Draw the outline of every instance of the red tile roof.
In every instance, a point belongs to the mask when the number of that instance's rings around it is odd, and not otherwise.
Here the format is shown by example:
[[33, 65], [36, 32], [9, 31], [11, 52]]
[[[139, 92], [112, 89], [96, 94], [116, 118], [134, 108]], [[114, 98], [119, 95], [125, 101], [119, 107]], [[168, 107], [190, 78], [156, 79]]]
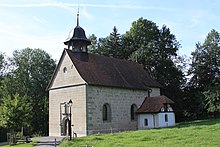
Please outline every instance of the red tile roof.
[[174, 103], [173, 101], [165, 96], [158, 96], [154, 97], [146, 97], [140, 108], [138, 109], [136, 113], [156, 113], [160, 112], [161, 108], [165, 105], [163, 104], [170, 104]]
[[156, 81], [151, 78], [149, 74], [145, 71], [141, 65], [135, 62], [107, 57], [99, 55], [87, 53], [74, 53], [70, 50], [66, 49], [65, 50], [71, 59], [77, 70], [83, 79], [89, 84], [94, 85], [98, 85], [116, 87], [124, 88], [141, 89], [149, 89], [149, 87], [161, 87], [161, 85]]

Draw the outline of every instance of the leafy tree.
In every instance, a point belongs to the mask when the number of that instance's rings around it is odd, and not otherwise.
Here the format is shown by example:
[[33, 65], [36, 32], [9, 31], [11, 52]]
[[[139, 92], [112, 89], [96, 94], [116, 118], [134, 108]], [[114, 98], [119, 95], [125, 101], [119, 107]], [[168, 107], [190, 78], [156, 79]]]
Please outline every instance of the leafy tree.
[[218, 32], [214, 30], [212, 30], [208, 35], [206, 38], [204, 43], [203, 44], [199, 43], [196, 44], [196, 50], [193, 52], [192, 53], [193, 58], [192, 59], [192, 66], [190, 70], [189, 69], [189, 73], [193, 75], [191, 81], [194, 85], [202, 90], [203, 90], [208, 86], [217, 82], [219, 82], [220, 68], [219, 70], [220, 62], [220, 44], [219, 46], [220, 41], [220, 37]]
[[197, 88], [192, 86], [187, 85], [184, 89], [184, 96], [182, 106], [183, 104], [183, 113], [186, 118], [187, 119], [191, 120], [192, 119], [199, 119], [203, 118], [206, 114], [206, 112], [204, 112], [203, 105], [204, 105], [203, 102], [204, 101], [202, 97], [204, 96], [199, 92]]
[[0, 125], [3, 127], [17, 131], [22, 127], [29, 127], [30, 125], [30, 120], [31, 116], [30, 113], [32, 109], [31, 105], [28, 101], [27, 97], [25, 96], [22, 97], [18, 95], [20, 94], [16, 94], [12, 96], [14, 97], [9, 96], [5, 96], [3, 97], [3, 101], [0, 106]]
[[[0, 87], [2, 84], [3, 77], [4, 63], [4, 54], [0, 53]], [[2, 96], [0, 92], [0, 104], [1, 102]]]
[[5, 59], [4, 58], [4, 54], [0, 53], [0, 74], [2, 77], [4, 67]]
[[28, 101], [33, 107], [31, 114], [31, 125], [33, 132], [37, 132], [37, 131], [41, 132], [46, 135], [48, 131], [48, 92], [45, 90], [55, 67], [55, 61], [51, 57], [51, 56], [44, 51], [40, 49], [33, 49], [27, 48], [22, 50], [17, 50], [13, 52], [13, 56], [10, 60], [10, 70], [6, 76], [3, 81], [3, 85], [1, 88], [4, 96], [12, 96], [17, 93], [22, 97], [26, 96], [28, 97]]
[[220, 85], [217, 85], [213, 87], [208, 88], [210, 89], [204, 92], [203, 93], [205, 97], [206, 102], [206, 106], [209, 113], [210, 112], [214, 113], [214, 117], [216, 112], [220, 112]]
[[128, 32], [124, 35], [124, 39], [131, 40], [127, 42], [129, 44], [123, 44], [123, 47], [131, 50], [131, 53], [129, 59], [136, 61], [144, 66], [154, 78], [156, 78], [160, 83], [164, 83], [166, 85], [170, 83], [169, 80], [165, 81], [163, 81], [167, 79], [167, 73], [172, 74], [170, 71], [173, 69], [174, 71], [178, 70], [175, 66], [175, 65], [172, 59], [177, 58], [177, 53], [176, 53], [179, 47], [179, 44], [176, 39], [174, 35], [170, 33], [170, 30], [164, 25], [161, 30], [159, 30], [155, 23], [146, 19], [140, 18], [138, 20], [133, 22], [132, 26]]
[[[191, 67], [189, 71], [189, 75], [190, 73], [192, 77], [190, 80], [190, 86], [188, 86], [192, 89], [196, 89], [196, 91], [192, 91], [192, 92], [199, 93], [199, 97], [197, 96], [200, 101], [201, 101], [200, 105], [201, 109], [203, 109], [204, 113], [207, 109], [208, 112], [219, 112], [220, 103], [219, 102], [219, 96], [220, 74], [220, 36], [218, 32], [214, 30], [211, 30], [211, 31], [207, 36], [204, 42], [205, 43], [197, 43], [196, 45], [196, 49], [192, 54], [192, 62]], [[199, 112], [195, 112], [193, 113], [197, 113]]]
[[183, 99], [182, 87], [185, 82], [184, 75], [182, 71], [182, 67], [176, 64], [177, 62], [181, 62], [184, 60], [176, 54], [180, 46], [179, 42], [176, 40], [175, 35], [171, 34], [170, 29], [163, 25], [160, 30], [157, 25], [153, 22], [143, 18], [139, 18], [138, 20], [133, 22], [131, 27], [129, 31], [125, 34], [123, 38], [124, 42], [123, 47], [129, 49], [130, 53], [129, 59], [137, 62], [143, 65], [147, 71], [151, 74], [152, 77], [162, 84], [163, 88], [161, 90], [162, 94], [165, 94], [176, 102], [176, 111], [178, 120], [180, 120], [182, 116], [181, 117], [182, 109], [182, 97]]
[[145, 66], [149, 65], [146, 58], [150, 56], [149, 55], [153, 54], [153, 48], [156, 48], [156, 43], [159, 36], [159, 32], [158, 28], [155, 23], [146, 19], [140, 18], [138, 20], [133, 22], [131, 27], [129, 31], [127, 31], [123, 37], [123, 48], [127, 48], [130, 52], [130, 57], [127, 57], [142, 64]]

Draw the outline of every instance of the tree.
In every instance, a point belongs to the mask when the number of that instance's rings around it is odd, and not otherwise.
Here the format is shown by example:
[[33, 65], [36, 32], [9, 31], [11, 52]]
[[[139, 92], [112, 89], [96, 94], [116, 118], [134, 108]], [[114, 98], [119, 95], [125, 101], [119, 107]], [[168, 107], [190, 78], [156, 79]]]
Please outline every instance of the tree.
[[155, 23], [146, 19], [143, 19], [142, 17], [135, 21], [133, 22], [131, 27], [130, 30], [125, 33], [125, 35], [123, 35], [123, 48], [127, 49], [130, 53], [128, 58], [134, 61], [136, 61], [144, 65], [145, 66], [149, 65], [149, 63], [146, 63], [149, 56], [149, 55], [153, 54], [154, 48], [156, 48], [156, 43], [159, 36], [159, 30]]
[[[3, 75], [5, 64], [4, 54], [0, 53], [0, 88], [2, 85]], [[0, 92], [0, 102], [1, 104], [2, 95]]]
[[123, 56], [123, 51], [121, 47], [122, 45], [122, 37], [118, 32], [117, 28], [114, 25], [113, 31], [110, 35], [105, 38], [100, 38], [98, 44], [97, 49], [93, 51], [95, 52], [93, 53], [98, 53], [102, 55], [115, 57], [116, 58], [122, 58]]
[[175, 68], [172, 70], [178, 70], [175, 66], [175, 65], [172, 59], [177, 58], [177, 53], [176, 53], [179, 47], [179, 44], [174, 35], [170, 33], [170, 30], [164, 25], [161, 30], [159, 30], [155, 23], [146, 19], [140, 18], [138, 20], [133, 22], [130, 31], [126, 32], [123, 39], [126, 40], [130, 40], [128, 41], [124, 41], [123, 48], [127, 48], [131, 51], [129, 59], [136, 61], [144, 66], [154, 78], [156, 78], [160, 83], [169, 84], [169, 81], [163, 81], [167, 78], [167, 73], [171, 73], [170, 67], [171, 68]]
[[182, 90], [182, 86], [185, 82], [184, 75], [180, 66], [175, 63], [182, 61], [181, 57], [176, 54], [180, 46], [179, 42], [176, 40], [175, 35], [171, 34], [170, 29], [163, 25], [160, 30], [157, 25], [153, 22], [143, 18], [139, 18], [138, 20], [133, 22], [131, 27], [129, 31], [124, 34], [123, 39], [123, 43], [122, 48], [128, 49], [130, 53], [128, 59], [135, 61], [143, 65], [146, 70], [150, 73], [152, 77], [160, 83], [163, 87], [161, 90], [162, 94], [167, 96], [176, 102], [176, 112], [178, 120], [181, 119], [182, 109], [182, 101], [183, 95]]
[[191, 81], [194, 85], [202, 90], [203, 90], [209, 85], [216, 82], [219, 82], [220, 68], [219, 70], [220, 60], [220, 39], [218, 31], [212, 30], [208, 35], [206, 38], [204, 43], [203, 44], [199, 43], [196, 44], [196, 49], [193, 53], [192, 51], [192, 63], [189, 73], [192, 74], [192, 78]]
[[5, 59], [4, 58], [4, 54], [0, 53], [0, 76], [2, 76], [4, 67]]
[[[200, 97], [197, 98], [200, 99], [201, 103], [200, 105], [204, 112], [219, 112], [220, 103], [219, 102], [219, 96], [220, 74], [220, 36], [218, 32], [214, 30], [211, 30], [211, 31], [207, 36], [204, 42], [205, 43], [197, 43], [196, 45], [196, 49], [192, 54], [192, 62], [190, 70], [189, 68], [189, 73], [192, 77], [190, 80], [190, 86], [188, 86], [197, 90], [193, 92], [199, 93]], [[196, 113], [198, 112], [193, 112]]]
[[22, 97], [27, 96], [29, 102], [33, 108], [31, 112], [31, 127], [33, 132], [40, 132], [46, 135], [48, 132], [48, 92], [45, 90], [55, 67], [55, 61], [51, 57], [51, 56], [44, 51], [40, 49], [33, 49], [27, 48], [22, 50], [17, 50], [13, 52], [13, 56], [10, 60], [10, 69], [11, 69], [5, 77], [3, 81], [3, 86], [1, 87], [1, 91], [4, 96], [9, 96], [13, 97], [17, 93]]
[[91, 42], [91, 44], [92, 45], [88, 46], [88, 51], [91, 52], [92, 52], [97, 49], [98, 45], [97, 37], [93, 34], [88, 37]]
[[29, 127], [30, 125], [30, 120], [31, 116], [30, 114], [32, 109], [30, 104], [26, 96], [21, 97], [19, 94], [16, 94], [12, 96], [14, 97], [9, 96], [5, 96], [3, 97], [3, 101], [0, 105], [0, 126], [7, 128], [11, 130], [17, 131], [23, 127]]
[[217, 86], [210, 87], [209, 90], [208, 90], [204, 92], [203, 93], [205, 97], [206, 104], [205, 106], [207, 107], [207, 111], [210, 112], [212, 112], [214, 115], [215, 118], [215, 114], [218, 112], [220, 112], [220, 85], [215, 85]]

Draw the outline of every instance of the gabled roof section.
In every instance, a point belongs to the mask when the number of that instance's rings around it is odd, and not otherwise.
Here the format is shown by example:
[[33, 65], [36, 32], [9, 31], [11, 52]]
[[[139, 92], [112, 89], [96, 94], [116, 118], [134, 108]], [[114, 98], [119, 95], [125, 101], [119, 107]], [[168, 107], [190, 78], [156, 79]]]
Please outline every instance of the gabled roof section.
[[95, 85], [106, 86], [115, 87], [126, 88], [147, 90], [151, 87], [161, 87], [161, 85], [156, 81], [151, 78], [149, 74], [145, 71], [141, 65], [135, 62], [112, 58], [94, 54], [86, 53], [75, 53], [70, 50], [66, 49], [65, 49], [76, 68], [79, 73], [84, 80], [90, 85]]
[[146, 97], [140, 108], [138, 109], [136, 113], [156, 113], [160, 112], [161, 108], [165, 105], [163, 104], [173, 104], [174, 102], [170, 99], [165, 96], [161, 95], [163, 96], [150, 97]]
[[65, 52], [65, 50], [63, 50], [62, 54], [57, 65], [56, 64], [55, 70], [54, 70], [50, 80], [46, 89], [46, 90], [50, 90], [51, 87], [54, 81], [56, 75], [60, 66], [61, 62], [63, 59]]

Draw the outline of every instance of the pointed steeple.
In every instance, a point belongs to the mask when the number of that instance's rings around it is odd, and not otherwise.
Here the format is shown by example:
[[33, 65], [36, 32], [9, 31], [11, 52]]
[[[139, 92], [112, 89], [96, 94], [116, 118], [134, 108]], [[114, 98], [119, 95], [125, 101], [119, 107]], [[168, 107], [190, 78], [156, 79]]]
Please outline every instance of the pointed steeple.
[[84, 29], [79, 26], [79, 11], [78, 9], [77, 18], [77, 25], [74, 29], [74, 32], [72, 38], [64, 42], [65, 45], [68, 45], [68, 49], [69, 49], [75, 52], [88, 52], [87, 46], [91, 44], [91, 41], [86, 37]]
[[77, 18], [77, 26], [79, 26], [79, 9], [78, 7]]

